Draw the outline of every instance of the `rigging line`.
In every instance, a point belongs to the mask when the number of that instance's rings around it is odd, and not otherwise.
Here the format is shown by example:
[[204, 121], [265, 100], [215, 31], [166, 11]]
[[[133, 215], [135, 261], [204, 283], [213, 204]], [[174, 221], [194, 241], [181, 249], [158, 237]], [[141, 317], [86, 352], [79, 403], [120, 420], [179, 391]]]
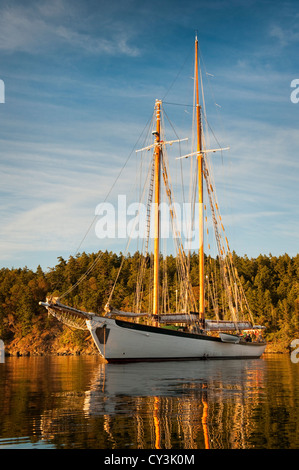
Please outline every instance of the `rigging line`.
[[148, 188], [147, 209], [145, 226], [146, 228], [146, 236], [143, 242], [142, 247], [142, 254], [144, 251], [145, 256], [141, 257], [138, 274], [136, 286], [136, 290], [135, 294], [136, 300], [137, 312], [141, 312], [139, 306], [141, 305], [143, 289], [142, 288], [143, 279], [146, 262], [146, 256], [148, 255], [148, 251], [150, 231], [150, 216], [152, 200], [153, 195], [154, 175], [154, 159], [152, 158], [149, 165], [148, 176], [151, 172]]
[[[163, 114], [166, 116], [167, 120], [169, 123], [172, 129], [178, 140], [179, 140], [179, 137], [171, 121], [170, 120], [170, 119], [166, 112], [164, 106], [163, 108]], [[162, 103], [165, 104], [167, 103]], [[180, 146], [180, 141], [179, 144]]]
[[[163, 106], [163, 115], [164, 113], [172, 129], [178, 140], [179, 140], [179, 137], [171, 121], [164, 108]], [[179, 162], [182, 164], [180, 166], [181, 170], [181, 180], [182, 190], [183, 198], [183, 202], [185, 202], [184, 184], [183, 178], [182, 163], [183, 162]], [[179, 141], [179, 152], [181, 156], [181, 144]]]
[[[213, 135], [214, 138], [217, 143], [217, 145], [218, 145], [220, 149], [222, 146], [218, 140], [209, 122], [206, 118], [205, 116], [206, 125], [207, 124], [210, 130]], [[223, 153], [221, 150], [222, 162], [223, 164]]]
[[[210, 200], [211, 208], [213, 215], [213, 222], [215, 222], [215, 233], [221, 253], [221, 257], [219, 257], [220, 265], [222, 264], [224, 279], [224, 286], [227, 293], [229, 308], [236, 322], [238, 318], [238, 304], [241, 299], [238, 295], [237, 289], [239, 288], [241, 296], [242, 296], [241, 284], [236, 270], [233, 261], [226, 236], [225, 235], [225, 231], [216, 201], [214, 191], [212, 190], [213, 197], [209, 188], [213, 189], [211, 183], [208, 171], [206, 171], [205, 176], [208, 181], [208, 192]], [[216, 213], [214, 208], [212, 199], [214, 199], [216, 209]], [[224, 246], [223, 237], [225, 238], [227, 248]], [[222, 232], [219, 231], [218, 226], [221, 226]], [[240, 305], [242, 313], [244, 308]], [[251, 314], [250, 310], [248, 307], [249, 314]], [[246, 298], [244, 295], [245, 301], [246, 303]]]
[[190, 51], [189, 54], [187, 54], [185, 59], [182, 65], [173, 81], [166, 92], [162, 99], [162, 102], [164, 99], [168, 94], [174, 85], [181, 73], [186, 64], [187, 60], [189, 60], [189, 59], [191, 55], [191, 52], [193, 56], [193, 48], [191, 49], [190, 47]]
[[[94, 261], [91, 265], [81, 277], [68, 289], [58, 298], [60, 299], [66, 296], [71, 292], [90, 274], [101, 258], [104, 253], [100, 251]], [[118, 180], [120, 176], [128, 162], [143, 134], [145, 130], [153, 119], [153, 113], [148, 120], [141, 133], [140, 134], [138, 139], [126, 160], [118, 175], [109, 191], [105, 198], [104, 203], [107, 200], [111, 192]], [[92, 222], [78, 248], [76, 252], [77, 254], [81, 246], [92, 226], [97, 216], [95, 215]]]
[[[107, 302], [108, 306], [110, 302], [114, 292], [116, 285], [118, 279], [124, 263], [126, 257], [128, 252], [129, 246], [130, 245], [135, 227], [137, 224], [137, 222], [134, 223], [136, 224], [132, 224], [131, 230], [127, 243], [121, 263], [112, 288]], [[140, 199], [138, 208], [137, 215], [135, 219], [140, 217], [141, 207], [147, 186], [147, 181], [146, 181], [143, 188], [143, 192]], [[148, 180], [150, 172], [151, 166], [150, 164], [148, 173], [147, 178]]]
[[[105, 203], [110, 195], [121, 175], [123, 171], [128, 163], [140, 140], [145, 130], [148, 126], [150, 122], [153, 118], [153, 115], [151, 115], [143, 129], [139, 137], [131, 151], [128, 156], [124, 164], [116, 178], [113, 183], [104, 200], [103, 203]], [[93, 225], [97, 217], [97, 213], [93, 218], [93, 219], [88, 229], [78, 247], [76, 251], [76, 255], [77, 254]]]
[[173, 105], [178, 106], [189, 107], [194, 108], [194, 105], [189, 104], [179, 103], [169, 102], [163, 101], [163, 104]]
[[[93, 263], [92, 264], [83, 275], [79, 278], [77, 282], [66, 291], [63, 295], [59, 297], [60, 299], [64, 297], [71, 292], [87, 277], [97, 264], [103, 255], [103, 252], [100, 252]], [[131, 240], [131, 238], [130, 237], [126, 250], [127, 250]], [[146, 181], [145, 183], [143, 193], [144, 194], [145, 187], [146, 185]], [[123, 260], [121, 266], [121, 268], [123, 264]], [[133, 226], [132, 229], [133, 231]]]
[[[208, 77], [207, 82], [208, 83], [210, 90], [210, 92], [214, 101], [214, 103], [217, 109], [217, 113], [219, 117], [220, 122], [222, 129], [223, 130], [224, 130], [222, 114], [220, 113], [219, 112], [219, 106], [216, 102], [214, 94], [212, 87], [211, 81]], [[199, 52], [201, 61], [203, 64], [204, 71], [206, 76], [210, 75], [212, 74], [208, 74], [206, 67], [201, 50], [199, 45]], [[221, 146], [220, 145], [216, 137], [207, 120], [206, 115], [205, 117], [206, 123], [207, 123], [213, 135], [219, 146]], [[222, 156], [222, 163], [223, 161], [223, 154]]]
[[166, 191], [166, 194], [169, 200], [169, 204], [172, 208], [170, 212], [173, 231], [175, 235], [174, 242], [177, 253], [178, 258], [177, 263], [181, 276], [181, 280], [186, 283], [186, 294], [189, 289], [189, 294], [191, 302], [193, 301], [195, 307], [195, 301], [193, 297], [193, 293], [192, 288], [190, 282], [188, 268], [187, 263], [187, 259], [182, 243], [181, 234], [179, 229], [176, 225], [177, 221], [177, 217], [174, 204], [173, 203], [171, 185], [169, 182], [167, 167], [167, 161], [164, 157], [165, 152], [162, 152], [162, 173]]

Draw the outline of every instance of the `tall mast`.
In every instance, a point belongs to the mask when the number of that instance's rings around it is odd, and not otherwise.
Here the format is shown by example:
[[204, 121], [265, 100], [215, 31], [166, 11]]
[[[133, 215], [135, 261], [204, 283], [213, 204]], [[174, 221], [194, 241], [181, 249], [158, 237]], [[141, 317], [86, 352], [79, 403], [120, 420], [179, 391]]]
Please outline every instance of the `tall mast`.
[[154, 222], [155, 226], [154, 233], [154, 285], [153, 308], [153, 314], [158, 316], [159, 310], [159, 249], [160, 227], [160, 214], [159, 210], [160, 200], [160, 189], [161, 157], [160, 134], [160, 117], [161, 101], [156, 100], [156, 131], [154, 132], [155, 136], [155, 148], [154, 152], [155, 178], [154, 176], [155, 184], [155, 192], [154, 205], [155, 209]]
[[198, 41], [196, 35], [195, 44], [195, 73], [196, 95], [196, 113], [197, 135], [197, 149], [198, 171], [198, 192], [199, 214], [199, 316], [201, 321], [204, 321], [205, 316], [204, 293], [204, 245], [203, 208], [203, 165], [202, 142], [201, 108], [199, 104], [199, 88], [198, 65]]

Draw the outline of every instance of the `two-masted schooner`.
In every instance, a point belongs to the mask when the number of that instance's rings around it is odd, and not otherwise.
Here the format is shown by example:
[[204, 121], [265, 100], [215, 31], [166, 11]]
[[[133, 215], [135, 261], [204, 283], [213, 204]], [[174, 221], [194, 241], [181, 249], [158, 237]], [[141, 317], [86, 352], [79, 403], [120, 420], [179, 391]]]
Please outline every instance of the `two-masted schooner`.
[[[206, 157], [208, 153], [224, 149], [206, 149], [203, 140], [203, 130], [199, 97], [198, 41], [196, 37], [195, 42], [195, 101], [194, 105], [196, 117], [196, 150], [183, 158], [194, 156], [197, 160], [197, 173], [199, 220], [199, 307], [197, 309], [193, 298], [192, 307], [182, 313], [162, 313], [159, 303], [160, 294], [159, 277], [160, 247], [160, 191], [162, 180], [166, 186], [166, 192], [170, 197], [171, 191], [168, 186], [167, 170], [163, 156], [163, 149], [167, 142], [161, 138], [162, 133], [161, 124], [162, 102], [157, 99], [155, 105], [155, 130], [153, 131], [154, 141], [146, 150], [153, 149], [152, 170], [153, 179], [150, 193], [154, 199], [153, 299], [151, 312], [142, 313], [138, 307], [136, 312], [127, 312], [113, 308], [108, 301], [103, 314], [89, 313], [60, 303], [61, 298], [47, 298], [47, 302], [39, 302], [58, 320], [81, 329], [88, 329], [100, 353], [108, 362], [133, 361], [190, 360], [209, 358], [258, 358], [263, 354], [266, 344], [260, 333], [263, 327], [253, 324], [253, 318], [246, 300], [243, 288], [233, 263], [230, 251], [224, 253], [220, 241], [217, 222], [218, 204], [213, 199], [214, 195], [209, 178], [209, 169]], [[212, 207], [212, 215], [219, 254], [219, 259], [223, 264], [222, 272], [228, 293], [228, 310], [233, 315], [229, 321], [226, 315], [219, 319], [215, 306], [215, 318], [210, 320], [206, 318], [205, 307], [204, 237], [203, 192], [203, 181], [206, 180], [209, 200]], [[186, 296], [192, 298], [192, 288], [188, 274], [188, 267], [182, 244], [177, 251], [185, 277]], [[239, 315], [242, 311], [236, 307], [241, 297], [245, 302], [249, 319], [241, 319]], [[245, 329], [256, 332], [254, 341], [246, 341], [242, 333]], [[177, 326], [169, 329], [169, 325]], [[230, 283], [232, 277], [232, 288]]]

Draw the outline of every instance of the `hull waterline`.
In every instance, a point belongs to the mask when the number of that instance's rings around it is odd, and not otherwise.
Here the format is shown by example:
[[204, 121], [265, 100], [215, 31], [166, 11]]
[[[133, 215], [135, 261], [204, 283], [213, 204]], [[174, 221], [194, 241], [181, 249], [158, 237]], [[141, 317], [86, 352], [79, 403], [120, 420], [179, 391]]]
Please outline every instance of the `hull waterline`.
[[96, 346], [103, 358], [110, 362], [162, 361], [213, 359], [259, 358], [264, 352], [266, 345], [264, 342], [257, 342], [247, 343], [243, 341], [237, 343], [223, 342], [221, 338], [200, 334], [188, 333], [157, 327], [138, 324], [121, 320], [100, 317], [96, 317], [86, 322]]

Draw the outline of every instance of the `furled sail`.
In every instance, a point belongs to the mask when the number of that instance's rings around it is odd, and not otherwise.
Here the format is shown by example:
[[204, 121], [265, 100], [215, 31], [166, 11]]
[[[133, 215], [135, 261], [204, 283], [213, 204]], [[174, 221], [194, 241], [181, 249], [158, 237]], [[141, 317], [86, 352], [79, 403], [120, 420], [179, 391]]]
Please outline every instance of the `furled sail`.
[[83, 330], [87, 330], [86, 320], [91, 320], [95, 314], [89, 312], [85, 312], [78, 309], [61, 304], [56, 298], [47, 298], [45, 302], [39, 302], [39, 304], [47, 308], [49, 314], [50, 314], [69, 327]]

